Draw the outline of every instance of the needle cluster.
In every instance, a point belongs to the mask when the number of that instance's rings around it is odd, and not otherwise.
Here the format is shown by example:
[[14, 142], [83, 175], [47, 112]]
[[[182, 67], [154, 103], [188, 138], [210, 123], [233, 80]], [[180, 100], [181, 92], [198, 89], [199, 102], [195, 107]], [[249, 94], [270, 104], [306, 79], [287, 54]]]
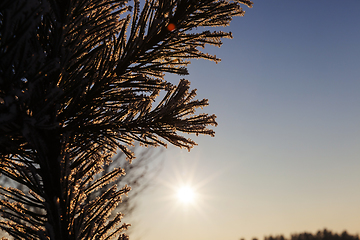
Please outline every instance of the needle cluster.
[[[214, 131], [209, 126], [216, 126], [215, 115], [195, 114], [195, 109], [208, 106], [208, 100], [195, 100], [196, 90], [190, 90], [190, 82], [182, 78], [177, 85], [164, 80], [165, 73], [188, 75], [186, 67], [191, 59], [200, 58], [216, 61], [221, 59], [200, 51], [207, 44], [221, 46], [221, 38], [230, 38], [232, 33], [205, 30], [197, 31], [202, 27], [215, 27], [228, 25], [233, 17], [244, 15], [241, 4], [251, 7], [251, 0], [148, 0], [144, 1], [112, 0], [1, 0], [0, 5], [0, 173], [24, 187], [25, 191], [9, 187], [0, 186], [0, 210], [1, 216], [0, 227], [16, 239], [50, 239], [55, 240], [88, 239], [125, 239], [123, 232], [129, 225], [121, 223], [122, 214], [111, 214], [131, 187], [114, 185], [95, 198], [89, 198], [125, 173], [123, 169], [117, 168], [104, 175], [100, 174], [119, 148], [125, 153], [130, 161], [135, 157], [127, 147], [136, 141], [146, 146], [154, 146], [171, 144], [188, 150], [197, 144], [182, 134], [202, 134], [214, 136]], [[162, 99], [158, 100], [160, 92], [164, 92]]]

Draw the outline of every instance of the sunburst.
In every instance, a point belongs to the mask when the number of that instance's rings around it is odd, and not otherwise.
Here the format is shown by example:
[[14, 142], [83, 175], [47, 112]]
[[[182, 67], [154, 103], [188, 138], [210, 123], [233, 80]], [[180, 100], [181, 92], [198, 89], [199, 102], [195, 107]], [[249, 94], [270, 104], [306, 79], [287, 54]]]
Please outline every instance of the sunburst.
[[183, 186], [178, 189], [177, 194], [178, 199], [183, 203], [193, 203], [196, 199], [196, 195], [195, 191], [192, 187], [188, 186]]

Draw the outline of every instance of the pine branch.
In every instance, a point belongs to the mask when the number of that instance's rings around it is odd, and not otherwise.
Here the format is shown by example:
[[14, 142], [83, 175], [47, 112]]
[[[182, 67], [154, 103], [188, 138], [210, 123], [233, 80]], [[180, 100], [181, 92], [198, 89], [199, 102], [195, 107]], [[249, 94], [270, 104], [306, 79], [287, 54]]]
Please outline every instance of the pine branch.
[[[119, 168], [102, 175], [104, 168], [112, 162], [111, 158], [120, 148], [131, 162], [135, 155], [126, 147], [138, 142], [147, 146], [165, 146], [169, 143], [189, 150], [197, 143], [183, 134], [201, 134], [214, 136], [214, 131], [209, 127], [216, 126], [215, 115], [196, 114], [196, 109], [208, 106], [208, 100], [196, 100], [196, 90], [190, 90], [190, 82], [182, 78], [176, 86], [164, 79], [166, 73], [185, 75], [189, 74], [186, 68], [191, 59], [203, 58], [217, 62], [221, 59], [201, 51], [208, 44], [220, 47], [222, 38], [232, 38], [231, 33], [205, 30], [209, 27], [228, 26], [233, 17], [245, 14], [240, 5], [252, 6], [252, 2], [247, 0], [146, 0], [141, 5], [139, 0], [131, 2], [124, 0], [33, 0], [2, 0], [0, 4], [0, 173], [24, 187], [23, 191], [0, 186], [0, 214], [4, 220], [0, 220], [0, 227], [16, 239], [110, 239], [114, 237], [126, 239], [126, 235], [122, 233], [129, 225], [121, 223], [122, 214], [110, 217], [123, 195], [131, 189], [127, 186], [119, 188], [115, 185], [107, 188], [124, 174], [124, 170]], [[161, 91], [165, 96], [156, 104]], [[95, 195], [99, 191], [104, 194]]]

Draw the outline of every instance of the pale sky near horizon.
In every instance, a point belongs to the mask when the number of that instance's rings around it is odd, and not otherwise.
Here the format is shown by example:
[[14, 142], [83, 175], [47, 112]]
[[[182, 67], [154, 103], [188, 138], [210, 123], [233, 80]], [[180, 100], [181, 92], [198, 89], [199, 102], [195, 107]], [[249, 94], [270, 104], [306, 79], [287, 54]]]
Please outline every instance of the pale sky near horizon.
[[[253, 9], [244, 8], [246, 16], [235, 18], [227, 30], [233, 33], [233, 40], [224, 40], [224, 45], [219, 49], [209, 48], [208, 52], [221, 58], [222, 62], [218, 64], [205, 61], [193, 61], [189, 67], [191, 86], [198, 89], [198, 98], [209, 98], [210, 106], [203, 111], [216, 114], [219, 126], [215, 128], [216, 134], [215, 138], [191, 136], [199, 145], [189, 152], [171, 147], [164, 151], [165, 165], [149, 192], [143, 197], [134, 217], [132, 239], [153, 240], [165, 239], [174, 240], [233, 240], [259, 238], [270, 235], [298, 233], [306, 231], [314, 233], [325, 228], [334, 232], [346, 230], [351, 234], [360, 234], [360, 0], [318, 0], [310, 1], [288, 0], [254, 0]], [[173, 196], [181, 183], [190, 185], [196, 189], [197, 197], [192, 204], [181, 204]]]

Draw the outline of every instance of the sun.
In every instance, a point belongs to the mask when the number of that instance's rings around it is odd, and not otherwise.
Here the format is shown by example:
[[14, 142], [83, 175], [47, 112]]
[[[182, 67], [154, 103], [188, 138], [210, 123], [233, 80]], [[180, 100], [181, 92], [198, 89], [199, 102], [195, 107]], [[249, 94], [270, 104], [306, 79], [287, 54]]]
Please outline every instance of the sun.
[[179, 188], [177, 192], [177, 196], [180, 201], [184, 203], [193, 203], [195, 199], [195, 194], [194, 189], [188, 186], [184, 186], [180, 188]]

